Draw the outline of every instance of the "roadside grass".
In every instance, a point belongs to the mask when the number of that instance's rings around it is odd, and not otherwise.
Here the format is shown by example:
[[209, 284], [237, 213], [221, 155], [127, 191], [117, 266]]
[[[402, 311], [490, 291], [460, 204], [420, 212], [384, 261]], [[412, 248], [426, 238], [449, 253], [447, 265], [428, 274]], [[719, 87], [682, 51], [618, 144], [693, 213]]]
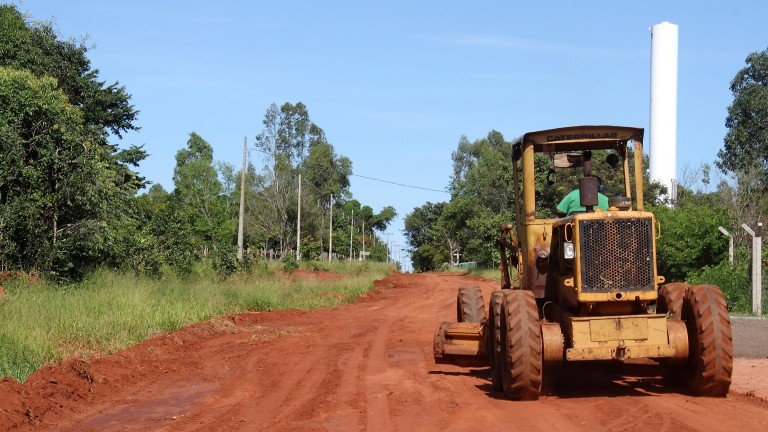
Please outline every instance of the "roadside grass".
[[497, 268], [476, 268], [470, 270], [470, 274], [477, 275], [490, 280], [501, 281], [501, 271]]
[[[61, 286], [46, 282], [33, 284], [23, 278], [4, 281], [8, 294], [7, 301], [0, 306], [0, 377], [7, 375], [21, 382], [39, 367], [63, 359], [118, 351], [155, 335], [176, 330], [187, 324], [205, 320], [218, 315], [257, 310], [264, 311], [293, 308], [302, 309], [337, 306], [352, 301], [372, 288], [374, 280], [380, 279], [394, 268], [390, 264], [370, 262], [325, 263], [322, 269], [344, 274], [340, 279], [293, 278], [278, 273], [279, 265], [258, 265], [249, 273], [237, 273], [224, 282], [205, 275], [211, 272], [200, 270], [193, 278], [181, 278], [168, 272], [157, 278], [140, 277], [108, 270], [99, 270], [79, 284]], [[314, 264], [301, 262], [310, 270]]]
[[[449, 267], [441, 271], [448, 273], [459, 273], [475, 275], [491, 280], [496, 281], [501, 281], [501, 274], [500, 269], [496, 267], [492, 268], [478, 268], [466, 269], [455, 267]], [[516, 269], [512, 268], [510, 277], [515, 278], [517, 273]]]

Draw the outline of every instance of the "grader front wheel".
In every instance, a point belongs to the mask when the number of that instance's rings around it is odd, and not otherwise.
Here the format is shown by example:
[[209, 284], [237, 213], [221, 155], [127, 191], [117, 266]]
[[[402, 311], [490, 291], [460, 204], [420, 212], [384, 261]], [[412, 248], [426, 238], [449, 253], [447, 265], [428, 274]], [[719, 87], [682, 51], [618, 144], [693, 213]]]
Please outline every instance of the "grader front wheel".
[[504, 345], [503, 365], [501, 364], [503, 388], [506, 395], [512, 400], [536, 400], [540, 396], [542, 385], [543, 356], [541, 326], [537, 307], [533, 293], [526, 290], [511, 290], [504, 294], [501, 314]]
[[681, 319], [681, 314], [683, 301], [689, 285], [679, 282], [673, 282], [662, 286], [661, 290], [660, 290], [656, 309], [657, 313], [668, 314], [674, 319], [679, 320]]
[[481, 322], [487, 319], [485, 307], [481, 290], [477, 287], [473, 286], [469, 286], [459, 288], [457, 296], [457, 322]]
[[720, 289], [712, 285], [697, 285], [688, 288], [682, 305], [682, 317], [687, 326], [689, 339], [688, 383], [694, 392], [702, 396], [723, 397], [727, 395], [730, 386], [733, 367], [733, 347], [731, 327], [726, 302]]

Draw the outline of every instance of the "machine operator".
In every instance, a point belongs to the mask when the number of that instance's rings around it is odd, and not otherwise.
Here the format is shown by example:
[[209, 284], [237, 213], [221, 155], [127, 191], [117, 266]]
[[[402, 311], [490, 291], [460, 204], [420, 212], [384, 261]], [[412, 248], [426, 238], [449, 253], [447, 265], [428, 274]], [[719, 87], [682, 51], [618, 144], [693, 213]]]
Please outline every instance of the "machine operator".
[[[577, 188], [566, 195], [557, 206], [555, 212], [558, 217], [563, 217], [568, 216], [574, 213], [586, 212], [585, 207], [581, 206], [579, 189]], [[608, 197], [603, 194], [605, 188], [605, 184], [599, 176], [595, 176], [598, 180], [598, 203], [597, 208], [607, 212], [609, 205]]]

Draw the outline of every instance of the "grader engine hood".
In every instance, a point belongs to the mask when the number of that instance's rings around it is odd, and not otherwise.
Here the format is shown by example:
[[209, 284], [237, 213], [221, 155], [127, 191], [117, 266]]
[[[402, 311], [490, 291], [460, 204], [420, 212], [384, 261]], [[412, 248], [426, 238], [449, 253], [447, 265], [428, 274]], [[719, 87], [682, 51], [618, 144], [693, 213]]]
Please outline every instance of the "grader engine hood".
[[578, 237], [580, 289], [582, 293], [606, 293], [622, 291], [645, 291], [654, 290], [653, 245], [652, 218], [612, 218], [578, 220], [577, 238]]
[[651, 213], [631, 211], [618, 212], [611, 211], [577, 214], [562, 221], [569, 236], [563, 243], [572, 240], [574, 254], [573, 261], [573, 279], [565, 284], [573, 284], [569, 303], [601, 302], [610, 301], [654, 301], [657, 297], [657, 284], [662, 280], [656, 275], [655, 256], [655, 219]]

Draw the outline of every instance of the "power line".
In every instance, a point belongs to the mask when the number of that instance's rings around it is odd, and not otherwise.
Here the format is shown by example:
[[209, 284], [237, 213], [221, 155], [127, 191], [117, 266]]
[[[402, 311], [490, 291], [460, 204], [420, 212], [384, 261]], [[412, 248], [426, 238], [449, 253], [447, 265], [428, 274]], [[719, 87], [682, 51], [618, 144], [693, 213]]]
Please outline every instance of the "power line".
[[[444, 190], [440, 190], [418, 186], [405, 184], [391, 181], [372, 177], [355, 174], [351, 174], [351, 176], [358, 177], [366, 179], [385, 183], [399, 186], [435, 192], [450, 194], [450, 193]], [[253, 150], [267, 155], [271, 155], [271, 153], [265, 151], [254, 147], [248, 150]]]
[[411, 185], [400, 183], [382, 179], [376, 178], [355, 174], [351, 174], [351, 176], [358, 177], [381, 182], [409, 188], [424, 190], [443, 193], [450, 194], [447, 191]]

